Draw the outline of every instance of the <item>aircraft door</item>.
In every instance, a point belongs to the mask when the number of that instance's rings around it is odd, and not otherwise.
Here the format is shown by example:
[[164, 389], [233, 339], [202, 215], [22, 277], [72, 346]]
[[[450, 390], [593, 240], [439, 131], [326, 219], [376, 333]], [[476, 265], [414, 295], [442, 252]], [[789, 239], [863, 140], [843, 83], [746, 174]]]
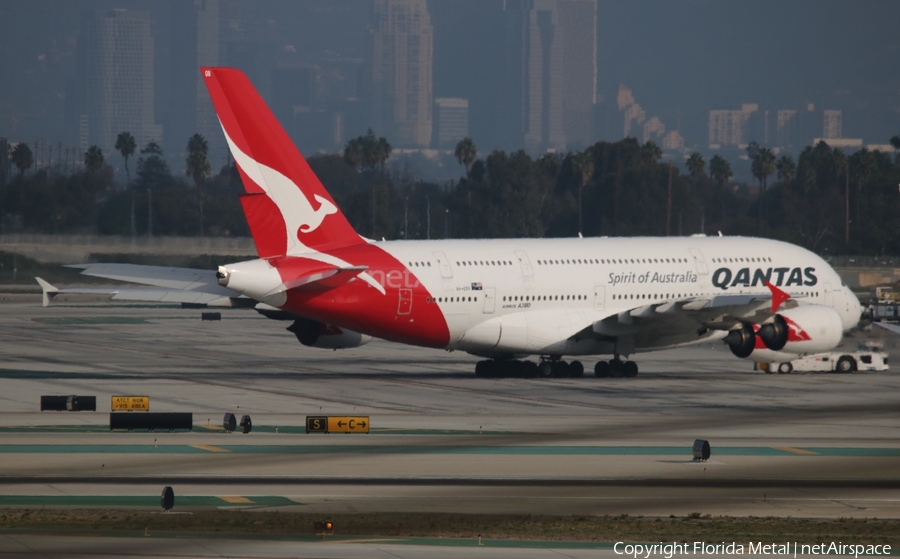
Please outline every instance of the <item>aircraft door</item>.
[[605, 287], [601, 285], [602, 286], [594, 286], [594, 309], [601, 311], [605, 308]]
[[438, 261], [441, 273], [442, 278], [447, 279], [453, 278], [452, 267], [451, 269], [450, 263], [446, 256], [443, 252], [437, 251], [433, 253]]
[[833, 300], [833, 295], [830, 283], [826, 282], [823, 284], [823, 288], [825, 305], [830, 307], [833, 306], [834, 301]]
[[515, 251], [515, 254], [519, 262], [525, 283], [526, 287], [532, 287], [534, 276], [532, 267], [529, 259], [527, 255], [524, 251]]
[[698, 275], [703, 276], [708, 275], [708, 270], [707, 265], [701, 251], [696, 248], [691, 248], [690, 251], [694, 259]]
[[495, 288], [491, 287], [487, 287], [483, 289], [484, 302], [483, 313], [486, 314], [490, 314], [494, 313], [495, 309]]
[[399, 296], [398, 315], [406, 315], [410, 314], [412, 305], [412, 290], [407, 288], [401, 288], [399, 291]]

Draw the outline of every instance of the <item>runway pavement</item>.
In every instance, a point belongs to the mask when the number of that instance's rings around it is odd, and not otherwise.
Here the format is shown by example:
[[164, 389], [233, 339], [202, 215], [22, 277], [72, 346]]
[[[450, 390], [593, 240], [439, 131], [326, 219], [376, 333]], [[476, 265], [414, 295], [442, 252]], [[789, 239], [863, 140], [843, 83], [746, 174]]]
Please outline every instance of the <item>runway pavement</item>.
[[[534, 514], [706, 514], [900, 518], [900, 411], [897, 373], [765, 375], [718, 345], [633, 356], [642, 372], [632, 379], [475, 379], [474, 356], [374, 342], [361, 348], [336, 352], [302, 347], [282, 324], [247, 311], [225, 310], [221, 322], [200, 322], [200, 310], [130, 306], [74, 305], [41, 308], [37, 299], [0, 302], [0, 506], [151, 506], [163, 485], [174, 485], [182, 507], [275, 507], [313, 512], [386, 511], [504, 512]], [[149, 395], [152, 411], [193, 412], [193, 432], [108, 432], [108, 410], [111, 395]], [[369, 415], [371, 434], [304, 434], [306, 415]], [[41, 394], [95, 395], [98, 412], [39, 412]], [[224, 433], [219, 426], [225, 412], [251, 415], [255, 429], [248, 435]], [[704, 463], [691, 461], [691, 444], [697, 437], [711, 441], [712, 459]]]

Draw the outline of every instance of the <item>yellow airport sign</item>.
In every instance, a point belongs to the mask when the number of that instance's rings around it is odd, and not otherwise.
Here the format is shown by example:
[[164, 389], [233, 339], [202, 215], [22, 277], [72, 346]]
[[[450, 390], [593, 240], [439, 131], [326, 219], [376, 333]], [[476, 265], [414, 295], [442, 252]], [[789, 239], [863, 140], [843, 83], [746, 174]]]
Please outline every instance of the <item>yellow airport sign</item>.
[[111, 411], [149, 411], [150, 400], [148, 396], [111, 396]]
[[325, 433], [369, 433], [369, 416], [306, 416], [306, 433], [320, 432]]
[[327, 432], [332, 433], [369, 433], [369, 416], [329, 416], [327, 424], [328, 428]]

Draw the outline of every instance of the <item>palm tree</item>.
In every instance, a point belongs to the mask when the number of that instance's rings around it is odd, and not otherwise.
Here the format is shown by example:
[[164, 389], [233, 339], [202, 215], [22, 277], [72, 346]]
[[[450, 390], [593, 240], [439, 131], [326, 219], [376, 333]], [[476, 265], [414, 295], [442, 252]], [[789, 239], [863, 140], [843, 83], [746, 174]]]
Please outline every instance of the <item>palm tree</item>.
[[10, 156], [15, 166], [18, 168], [20, 178], [34, 163], [33, 152], [26, 143], [23, 142], [18, 144], [13, 149]]
[[385, 137], [379, 137], [375, 149], [377, 163], [381, 168], [382, 174], [384, 171], [384, 167], [392, 152], [392, 147]]
[[583, 191], [585, 187], [590, 180], [594, 173], [595, 164], [593, 154], [588, 150], [584, 150], [573, 157], [572, 162], [578, 184], [578, 233], [583, 234]]
[[210, 164], [207, 158], [208, 149], [208, 145], [204, 137], [200, 133], [196, 133], [189, 139], [188, 146], [188, 155], [186, 159], [186, 174], [193, 179], [197, 188], [198, 192], [200, 219], [200, 236], [204, 236], [204, 206], [203, 202], [204, 195], [202, 187], [206, 179], [211, 174]]
[[710, 161], [710, 175], [718, 189], [721, 197], [722, 207], [722, 220], [724, 224], [726, 220], [726, 187], [729, 180], [733, 175], [729, 162], [720, 155], [715, 155]]
[[796, 165], [791, 156], [787, 155], [784, 155], [778, 159], [776, 167], [777, 167], [777, 176], [785, 185], [789, 185], [796, 176]]
[[345, 162], [359, 172], [363, 166], [362, 147], [362, 143], [360, 138], [351, 138], [344, 147], [343, 157]]
[[642, 157], [647, 164], [652, 164], [658, 162], [662, 157], [662, 152], [659, 146], [654, 141], [647, 141], [640, 149]]
[[845, 244], [849, 244], [849, 160], [841, 149], [835, 148], [832, 152], [832, 162], [835, 179], [843, 174], [845, 180]]
[[472, 165], [477, 158], [477, 148], [473, 141], [470, 137], [466, 137], [457, 143], [454, 154], [461, 165], [465, 165], [467, 176], [469, 175]]
[[188, 155], [186, 159], [186, 175], [192, 177], [198, 189], [201, 188], [205, 180], [211, 174], [210, 164], [207, 157], [208, 151], [208, 145], [205, 139], [201, 134], [197, 133], [190, 138], [187, 147], [188, 151]]
[[866, 196], [863, 188], [877, 168], [877, 164], [875, 154], [867, 149], [862, 148], [850, 157], [849, 161], [850, 169], [850, 174], [854, 177], [857, 194], [857, 202], [856, 206], [857, 222], [861, 224], [861, 211], [863, 206], [866, 201]]
[[691, 153], [686, 162], [687, 167], [691, 176], [695, 181], [706, 175], [705, 174], [705, 162], [701, 154], [697, 152]]
[[115, 149], [121, 154], [124, 159], [127, 179], [127, 183], [130, 184], [130, 173], [128, 165], [128, 159], [135, 153], [136, 147], [136, 141], [129, 131], [124, 131], [118, 134], [115, 145]]
[[84, 164], [87, 170], [93, 175], [103, 167], [104, 161], [104, 157], [101, 149], [95, 145], [91, 145], [84, 156]]
[[[115, 148], [123, 157], [125, 164], [127, 183], [130, 190], [130, 173], [128, 165], [128, 159], [135, 153], [136, 147], [136, 142], [132, 134], [126, 130], [118, 134], [116, 141]], [[132, 237], [136, 237], [135, 202], [135, 195], [134, 190], [131, 190], [131, 198], [130, 221]]]
[[[892, 147], [896, 150], [900, 150], [900, 135], [896, 135], [891, 137], [889, 142]], [[900, 155], [895, 156], [895, 163], [900, 162]]]
[[[763, 147], [758, 147], [752, 161], [751, 169], [753, 174], [759, 181], [760, 185], [758, 214], [760, 227], [764, 216], [767, 218], [767, 208], [764, 212], [765, 197], [767, 188], [767, 178], [775, 171], [776, 163], [774, 154], [770, 149]], [[748, 147], [748, 154], [750, 151], [750, 147]]]
[[724, 187], [727, 182], [733, 175], [730, 165], [721, 155], [715, 155], [710, 162], [710, 174], [715, 183], [720, 187]]

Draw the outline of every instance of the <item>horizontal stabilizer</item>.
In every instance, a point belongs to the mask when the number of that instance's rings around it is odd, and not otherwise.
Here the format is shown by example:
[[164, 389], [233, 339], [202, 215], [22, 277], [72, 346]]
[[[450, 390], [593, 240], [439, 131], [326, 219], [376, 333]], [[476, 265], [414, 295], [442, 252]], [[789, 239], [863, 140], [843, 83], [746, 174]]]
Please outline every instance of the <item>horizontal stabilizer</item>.
[[267, 297], [295, 289], [310, 290], [319, 290], [323, 291], [339, 287], [353, 280], [360, 274], [366, 270], [368, 266], [354, 266], [348, 267], [334, 268], [303, 276], [284, 283], [267, 294]]
[[178, 290], [207, 293], [223, 297], [235, 296], [235, 292], [219, 285], [214, 270], [153, 266], [129, 264], [110, 264], [98, 263], [70, 265], [66, 267], [82, 269], [81, 274], [94, 277], [99, 277], [112, 280], [135, 283], [173, 290]]

